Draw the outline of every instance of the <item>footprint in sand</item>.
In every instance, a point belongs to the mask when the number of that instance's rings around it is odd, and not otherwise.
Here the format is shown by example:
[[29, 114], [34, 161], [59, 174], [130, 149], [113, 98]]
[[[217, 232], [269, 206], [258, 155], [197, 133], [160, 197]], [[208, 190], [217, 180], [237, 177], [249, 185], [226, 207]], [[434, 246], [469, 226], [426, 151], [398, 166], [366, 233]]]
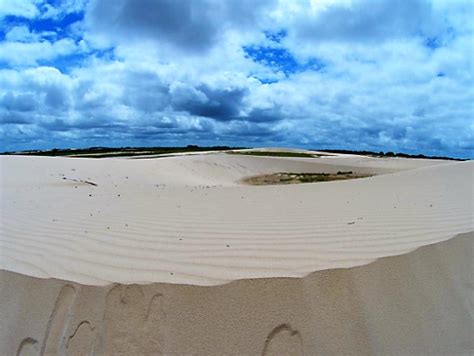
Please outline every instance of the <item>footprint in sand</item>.
[[110, 290], [107, 295], [104, 315], [105, 339], [105, 348], [109, 354], [118, 354], [123, 353], [136, 354], [141, 352], [142, 342], [142, 334], [141, 330], [146, 311], [143, 292], [139, 286], [133, 285], [128, 286], [118, 285]]
[[23, 339], [19, 346], [17, 351], [16, 356], [29, 356], [38, 355], [39, 347], [38, 349], [38, 344], [37, 340], [28, 337], [24, 339]]
[[81, 321], [78, 325], [74, 331], [69, 337], [66, 346], [68, 355], [94, 355], [95, 329], [89, 321]]
[[303, 355], [303, 350], [301, 334], [298, 331], [293, 329], [289, 324], [282, 324], [273, 329], [272, 331], [267, 337], [262, 354], [262, 356], [270, 356], [274, 355], [297, 356]]
[[159, 341], [160, 337], [160, 326], [166, 318], [163, 308], [162, 300], [163, 296], [159, 293], [154, 295], [151, 299], [149, 303], [145, 303], [145, 297], [141, 287], [134, 285], [127, 286], [121, 285], [117, 285], [110, 290], [106, 297], [106, 303], [104, 315], [104, 347], [106, 352], [112, 354], [160, 354], [161, 346]]
[[41, 351], [41, 355], [66, 354], [66, 344], [67, 332], [73, 316], [74, 303], [76, 298], [76, 290], [71, 285], [65, 285], [61, 290], [58, 296], [47, 326], [46, 332]]
[[148, 350], [154, 350], [158, 352], [161, 350], [163, 345], [161, 344], [163, 327], [166, 321], [166, 315], [163, 302], [164, 298], [161, 293], [156, 293], [151, 299], [148, 308], [145, 322], [144, 326], [145, 344]]

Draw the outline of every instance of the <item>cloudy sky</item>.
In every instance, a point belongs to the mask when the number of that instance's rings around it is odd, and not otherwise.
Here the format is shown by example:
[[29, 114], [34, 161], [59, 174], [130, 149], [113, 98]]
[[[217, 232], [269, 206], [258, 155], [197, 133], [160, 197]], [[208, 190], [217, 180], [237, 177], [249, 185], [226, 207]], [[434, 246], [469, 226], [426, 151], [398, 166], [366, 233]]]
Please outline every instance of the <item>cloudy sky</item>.
[[474, 84], [473, 59], [474, 1], [376, 0], [99, 0], [0, 0], [0, 150], [43, 149], [56, 147], [202, 145], [283, 146], [380, 150], [466, 157], [474, 157]]

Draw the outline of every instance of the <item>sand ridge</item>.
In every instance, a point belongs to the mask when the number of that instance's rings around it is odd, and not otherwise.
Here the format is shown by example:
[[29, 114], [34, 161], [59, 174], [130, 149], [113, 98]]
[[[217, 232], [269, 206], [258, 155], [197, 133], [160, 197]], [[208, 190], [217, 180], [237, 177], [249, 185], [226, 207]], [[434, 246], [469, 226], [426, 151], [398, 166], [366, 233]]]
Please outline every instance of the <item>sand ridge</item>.
[[[314, 271], [363, 265], [382, 257], [403, 254], [425, 245], [431, 244], [474, 230], [472, 177], [474, 166], [472, 162], [449, 163], [425, 160], [381, 159], [345, 156], [310, 158], [257, 157], [219, 154], [207, 154], [142, 160], [33, 157], [0, 157], [1, 177], [1, 212], [0, 241], [2, 253], [0, 268], [40, 278], [56, 278], [91, 285], [104, 285], [117, 282], [126, 284], [159, 282], [204, 285], [216, 285], [239, 279], [275, 277], [301, 277]], [[333, 172], [346, 170], [382, 175], [358, 180], [282, 186], [251, 187], [238, 184], [241, 177], [282, 171], [307, 172]]]

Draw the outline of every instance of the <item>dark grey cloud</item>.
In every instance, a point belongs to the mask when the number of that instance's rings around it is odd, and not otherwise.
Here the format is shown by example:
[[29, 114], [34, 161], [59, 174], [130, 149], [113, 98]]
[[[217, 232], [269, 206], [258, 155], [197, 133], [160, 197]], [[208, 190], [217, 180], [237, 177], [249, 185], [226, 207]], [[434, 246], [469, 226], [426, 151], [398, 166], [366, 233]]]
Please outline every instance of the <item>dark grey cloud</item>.
[[25, 112], [32, 111], [36, 108], [38, 104], [36, 99], [34, 95], [30, 93], [19, 94], [15, 94], [9, 91], [0, 99], [0, 106], [10, 111], [14, 111]]
[[206, 85], [202, 85], [196, 88], [186, 88], [181, 87], [176, 89], [172, 92], [172, 106], [175, 111], [185, 111], [192, 115], [206, 117], [224, 121], [229, 121], [238, 118], [243, 107], [243, 101], [245, 97], [250, 91], [246, 88], [211, 88]]
[[27, 124], [31, 123], [32, 119], [32, 118], [28, 116], [21, 112], [12, 111], [4, 110], [0, 109], [0, 124]]
[[138, 72], [130, 71], [125, 74], [122, 82], [126, 83], [123, 94], [123, 103], [126, 105], [148, 113], [163, 110], [168, 106], [170, 101], [169, 88], [169, 84], [164, 84], [160, 78], [155, 73], [149, 72]]
[[270, 123], [283, 120], [286, 117], [282, 111], [281, 105], [277, 107], [267, 108], [254, 108], [246, 115], [245, 120], [252, 122]]
[[64, 90], [64, 87], [57, 85], [52, 85], [44, 88], [45, 98], [44, 100], [45, 104], [51, 108], [58, 109], [62, 109], [67, 108], [70, 104], [69, 96], [68, 95], [68, 91]]
[[108, 36], [122, 36], [155, 39], [175, 43], [179, 46], [200, 50], [209, 46], [217, 34], [216, 26], [205, 7], [198, 1], [148, 0], [118, 0], [116, 1], [92, 1], [88, 13], [88, 19], [92, 28], [99, 33], [104, 33]]
[[151, 40], [169, 44], [187, 52], [200, 52], [205, 51], [212, 47], [223, 31], [230, 27], [236, 26], [240, 28], [250, 25], [259, 18], [261, 11], [275, 1], [271, 0], [252, 1], [248, 0], [241, 1], [235, 0], [222, 1], [212, 0], [122, 0], [107, 1], [92, 0], [87, 8], [86, 21], [89, 29], [94, 35], [98, 35], [115, 43], [124, 43], [135, 40]]

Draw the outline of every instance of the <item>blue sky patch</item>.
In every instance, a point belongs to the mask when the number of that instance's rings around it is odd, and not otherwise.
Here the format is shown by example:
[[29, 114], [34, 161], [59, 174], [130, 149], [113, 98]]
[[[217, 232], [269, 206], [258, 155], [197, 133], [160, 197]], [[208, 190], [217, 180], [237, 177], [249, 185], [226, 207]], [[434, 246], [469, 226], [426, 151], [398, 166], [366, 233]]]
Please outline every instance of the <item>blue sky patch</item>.
[[251, 59], [255, 62], [271, 68], [277, 72], [283, 72], [286, 76], [299, 72], [309, 70], [319, 71], [325, 67], [323, 62], [315, 58], [313, 58], [303, 63], [298, 62], [294, 56], [285, 48], [278, 48], [262, 46], [244, 46], [243, 48], [247, 58]]
[[424, 45], [429, 48], [434, 50], [442, 46], [442, 42], [440, 38], [436, 37], [429, 37], [424, 40]]
[[37, 65], [44, 66], [48, 66], [55, 67], [63, 73], [68, 73], [74, 68], [81, 67], [84, 62], [87, 61], [90, 55], [86, 53], [80, 53], [76, 54], [73, 54], [65, 56], [62, 56], [53, 60], [39, 60]]
[[25, 18], [14, 16], [8, 16], [4, 18], [0, 28], [0, 39], [4, 40], [7, 32], [12, 28], [16, 26], [26, 26], [34, 33], [51, 32], [55, 32], [58, 39], [67, 38], [71, 37], [68, 29], [71, 24], [82, 21], [84, 17], [84, 13], [71, 13], [57, 19], [52, 18], [44, 19], [39, 18], [30, 20]]
[[265, 37], [271, 41], [278, 43], [281, 43], [282, 39], [286, 37], [287, 35], [287, 34], [286, 30], [281, 30], [276, 32], [268, 31], [264, 31]]

